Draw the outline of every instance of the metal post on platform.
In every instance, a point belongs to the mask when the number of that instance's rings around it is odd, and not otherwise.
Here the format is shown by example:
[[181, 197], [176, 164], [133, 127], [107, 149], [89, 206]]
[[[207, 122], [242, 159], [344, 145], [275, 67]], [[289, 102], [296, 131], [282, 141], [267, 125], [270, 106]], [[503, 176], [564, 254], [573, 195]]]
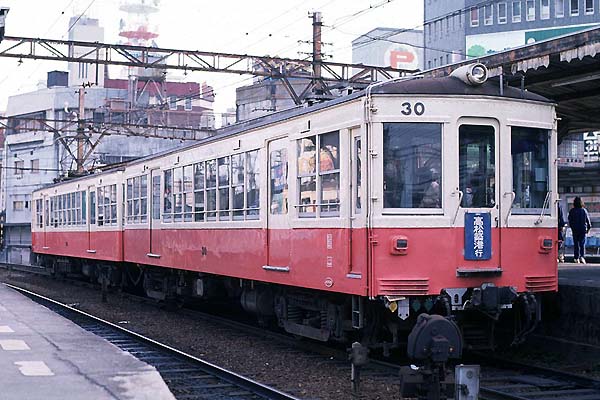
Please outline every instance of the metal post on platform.
[[358, 342], [353, 342], [350, 350], [349, 359], [351, 363], [351, 375], [352, 393], [353, 397], [360, 397], [360, 375], [361, 367], [368, 363], [368, 353], [369, 349]]

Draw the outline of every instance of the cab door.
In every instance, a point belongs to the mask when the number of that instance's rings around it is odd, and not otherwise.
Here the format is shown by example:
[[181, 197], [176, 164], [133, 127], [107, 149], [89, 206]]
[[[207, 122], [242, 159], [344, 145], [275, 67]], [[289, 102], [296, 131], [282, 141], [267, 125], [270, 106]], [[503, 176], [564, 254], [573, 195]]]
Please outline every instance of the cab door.
[[267, 264], [262, 269], [283, 272], [288, 272], [290, 268], [291, 256], [291, 229], [289, 221], [288, 202], [288, 138], [274, 140], [269, 142], [267, 147], [268, 151], [268, 169], [269, 173], [268, 190], [267, 229]]
[[[499, 175], [499, 125], [496, 120], [476, 118], [466, 118], [460, 120], [458, 124], [458, 143], [459, 191], [462, 195], [460, 204], [455, 217], [455, 225], [464, 227], [462, 255], [457, 261], [457, 276], [467, 277], [501, 275], [500, 244], [500, 216]], [[461, 243], [460, 237], [457, 243]]]

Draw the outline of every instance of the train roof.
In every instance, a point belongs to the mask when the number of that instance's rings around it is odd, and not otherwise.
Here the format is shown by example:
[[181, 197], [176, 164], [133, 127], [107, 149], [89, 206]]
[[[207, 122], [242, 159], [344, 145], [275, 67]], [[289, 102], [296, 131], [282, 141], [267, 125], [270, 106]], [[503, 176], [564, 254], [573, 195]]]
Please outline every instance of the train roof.
[[[553, 103], [553, 101], [534, 93], [507, 86], [501, 91], [498, 82], [487, 81], [480, 85], [468, 85], [456, 77], [450, 76], [438, 78], [424, 78], [416, 76], [374, 84], [371, 88], [371, 94], [386, 95], [401, 94], [439, 96], [475, 96], [509, 98], [549, 103]], [[126, 165], [135, 165], [156, 158], [188, 149], [238, 134], [244, 131], [255, 129], [291, 119], [299, 116], [346, 103], [365, 96], [368, 90], [362, 90], [333, 100], [309, 106], [300, 106], [290, 109], [277, 112], [222, 128], [214, 135], [193, 143], [140, 158], [131, 161]], [[73, 179], [68, 182], [123, 170], [123, 164], [116, 167], [107, 166], [102, 172]], [[43, 187], [48, 188], [65, 182], [60, 182]]]

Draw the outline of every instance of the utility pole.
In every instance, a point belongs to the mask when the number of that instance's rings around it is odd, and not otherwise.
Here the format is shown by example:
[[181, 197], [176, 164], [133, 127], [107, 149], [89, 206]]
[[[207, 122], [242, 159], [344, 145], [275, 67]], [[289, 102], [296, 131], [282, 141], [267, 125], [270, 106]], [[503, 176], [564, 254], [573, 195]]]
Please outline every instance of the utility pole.
[[85, 133], [85, 89], [87, 85], [83, 84], [79, 91], [79, 104], [78, 125], [76, 137], [77, 148], [76, 167], [76, 171], [78, 175], [83, 175], [84, 171], [84, 149], [86, 140]]
[[322, 80], [322, 63], [323, 59], [322, 48], [322, 13], [315, 11], [310, 16], [314, 22], [312, 23], [313, 29], [313, 41], [312, 39], [313, 47], [312, 58], [314, 94], [318, 96], [323, 95], [327, 90]]
[[313, 52], [312, 56], [313, 60], [313, 70], [314, 78], [319, 79], [323, 76], [321, 71], [322, 65], [322, 39], [321, 35], [322, 27], [322, 12], [315, 12], [311, 15], [313, 22]]

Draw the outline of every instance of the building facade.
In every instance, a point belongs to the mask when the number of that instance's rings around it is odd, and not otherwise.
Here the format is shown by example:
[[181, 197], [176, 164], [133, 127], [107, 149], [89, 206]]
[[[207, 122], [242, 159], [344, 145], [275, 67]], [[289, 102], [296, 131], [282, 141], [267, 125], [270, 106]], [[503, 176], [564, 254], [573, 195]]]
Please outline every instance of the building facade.
[[474, 0], [424, 0], [424, 29], [425, 67], [429, 69], [471, 58], [476, 58], [492, 53], [583, 30], [600, 24], [600, 5], [597, 0], [492, 0], [488, 1]]
[[423, 30], [407, 29], [401, 29], [380, 27], [362, 35], [356, 39], [352, 41], [352, 63], [396, 68], [410, 70], [422, 70], [424, 66], [423, 35]]
[[[4, 246], [0, 255], [0, 261], [29, 265], [31, 258], [31, 237], [32, 191], [67, 176], [76, 169], [76, 142], [72, 139], [80, 117], [100, 128], [107, 124], [128, 124], [130, 129], [144, 125], [165, 126], [174, 128], [214, 130], [213, 91], [208, 85], [195, 82], [169, 82], [162, 72], [140, 76], [129, 73], [129, 79], [111, 79], [103, 68], [77, 63], [68, 63], [69, 72], [57, 71], [49, 72], [46, 86], [35, 91], [9, 97], [6, 114], [9, 119], [2, 155], [4, 166], [1, 177], [2, 209]], [[102, 138], [84, 165], [85, 170], [92, 171], [97, 167], [122, 162], [167, 150], [182, 145], [180, 140], [140, 137], [112, 134]], [[73, 19], [69, 39], [102, 42], [103, 29], [98, 26], [98, 21], [84, 17], [77, 21]], [[79, 87], [86, 84], [84, 100], [84, 116], [79, 116]], [[100, 134], [91, 134], [90, 141], [100, 140]]]

